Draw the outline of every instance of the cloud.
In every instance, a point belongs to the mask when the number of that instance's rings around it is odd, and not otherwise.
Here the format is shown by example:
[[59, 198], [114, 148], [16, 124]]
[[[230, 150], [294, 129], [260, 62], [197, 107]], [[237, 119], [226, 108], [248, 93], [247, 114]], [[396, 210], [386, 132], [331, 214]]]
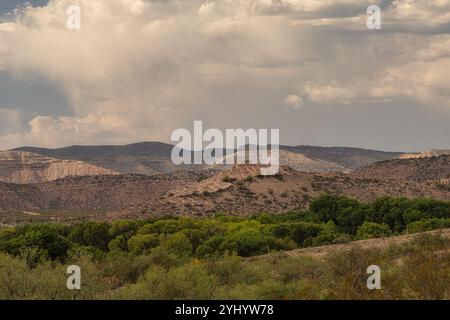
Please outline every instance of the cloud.
[[199, 16], [203, 18], [205, 18], [209, 17], [212, 13], [214, 9], [215, 3], [209, 2], [210, 1], [205, 1], [200, 7], [198, 11]]
[[333, 84], [320, 85], [309, 82], [307, 82], [303, 89], [305, 94], [310, 101], [317, 102], [342, 101], [348, 101], [355, 97], [355, 93], [354, 89], [349, 88]]
[[303, 105], [303, 100], [300, 96], [295, 94], [290, 94], [292, 95], [288, 95], [283, 101], [286, 106], [291, 107], [294, 109], [300, 109]]
[[[63, 117], [46, 113], [30, 114], [22, 110], [31, 120], [19, 126], [9, 125], [7, 132], [0, 131], [0, 148], [26, 144], [57, 146], [75, 143], [121, 143], [142, 140], [168, 140], [173, 129], [186, 126], [196, 119], [206, 119], [211, 127], [270, 127], [281, 103], [296, 110], [307, 104], [333, 104], [338, 114], [340, 104], [358, 108], [366, 102], [382, 104], [407, 98], [425, 106], [449, 110], [450, 83], [447, 73], [450, 54], [450, 29], [444, 27], [450, 24], [450, 0], [421, 1], [399, 0], [392, 1], [328, 0], [185, 0], [149, 1], [138, 0], [52, 0], [45, 6], [37, 8], [29, 6], [19, 10], [9, 21], [0, 24], [0, 69], [22, 79], [34, 74], [58, 84], [70, 103], [72, 115]], [[366, 8], [371, 3], [378, 3], [382, 8], [382, 31], [369, 31], [366, 27]], [[67, 7], [74, 4], [80, 5], [82, 16], [81, 30], [73, 31], [66, 29]], [[261, 120], [255, 120], [254, 114], [259, 114]]]

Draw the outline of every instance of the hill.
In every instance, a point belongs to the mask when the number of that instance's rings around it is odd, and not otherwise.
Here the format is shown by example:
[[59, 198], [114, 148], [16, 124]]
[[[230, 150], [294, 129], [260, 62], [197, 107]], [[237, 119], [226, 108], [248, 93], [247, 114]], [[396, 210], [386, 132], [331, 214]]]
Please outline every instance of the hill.
[[[63, 160], [76, 160], [81, 161], [122, 174], [139, 174], [150, 175], [183, 170], [195, 171], [204, 169], [208, 166], [200, 165], [174, 166], [171, 160], [172, 145], [159, 142], [143, 142], [128, 145], [108, 146], [73, 146], [55, 149], [23, 147], [12, 150], [18, 152], [26, 152]], [[354, 148], [333, 148], [306, 146], [280, 146], [281, 163], [300, 171], [309, 172], [332, 172], [358, 168], [379, 161], [397, 158], [405, 154], [398, 152], [387, 152]], [[223, 169], [229, 169], [229, 167], [219, 167]]]
[[[404, 197], [412, 198], [419, 197], [427, 197], [445, 200], [450, 200], [448, 179], [444, 179], [450, 172], [450, 156], [428, 158], [393, 160], [374, 164], [366, 168], [347, 173], [340, 172], [334, 173], [314, 173], [300, 172], [287, 166], [282, 166], [277, 176], [259, 176], [259, 165], [242, 165], [234, 166], [231, 170], [223, 171], [200, 182], [196, 182], [172, 191], [160, 200], [120, 212], [118, 216], [130, 217], [149, 214], [156, 215], [163, 215], [167, 212], [182, 215], [195, 215], [202, 216], [220, 212], [238, 215], [246, 215], [262, 212], [275, 212], [279, 213], [307, 209], [311, 200], [324, 193], [348, 196], [367, 202], [383, 196]], [[406, 168], [416, 168], [413, 170], [406, 170]]]
[[358, 169], [351, 176], [371, 179], [404, 180], [410, 180], [420, 182], [444, 180], [450, 178], [450, 155], [439, 155], [441, 156], [436, 156], [412, 158], [391, 160], [375, 163], [364, 168]]
[[196, 176], [183, 172], [166, 175], [156, 175], [151, 177], [142, 175], [113, 175], [70, 177], [48, 182], [32, 184], [22, 184], [0, 183], [0, 210], [2, 220], [10, 222], [26, 218], [28, 212], [34, 212], [36, 216], [47, 213], [65, 212], [68, 219], [75, 212], [89, 215], [90, 213], [120, 210], [131, 206], [158, 200], [164, 193], [181, 185], [185, 185], [196, 181]]
[[303, 154], [312, 158], [336, 163], [348, 169], [354, 169], [366, 166], [372, 163], [397, 158], [405, 154], [402, 152], [389, 152], [359, 148], [341, 147], [329, 147], [307, 146], [284, 146], [283, 149], [293, 152]]
[[[133, 218], [171, 214], [178, 215], [207, 216], [220, 212], [235, 215], [248, 215], [261, 212], [280, 213], [307, 209], [311, 200], [324, 193], [347, 196], [368, 202], [383, 196], [406, 197], [428, 197], [450, 201], [450, 155], [393, 159], [372, 163], [365, 167], [350, 170], [337, 163], [282, 149], [280, 155], [282, 165], [278, 176], [260, 176], [260, 165], [177, 167], [164, 158], [172, 146], [158, 143], [145, 143], [127, 146], [97, 147], [72, 147], [60, 149], [28, 149], [29, 151], [0, 151], [0, 192], [0, 212], [6, 212], [9, 220], [15, 213], [32, 212], [66, 212], [69, 217], [71, 212], [98, 213], [97, 219]], [[365, 161], [378, 157], [399, 156], [394, 154], [368, 150], [341, 148], [327, 148], [305, 147], [304, 151], [322, 152], [322, 157], [341, 162], [350, 161], [350, 157], [364, 156]], [[31, 150], [52, 155], [30, 153]], [[61, 159], [65, 157], [73, 157], [79, 159]], [[147, 174], [135, 174], [143, 171]]]
[[62, 160], [39, 154], [21, 151], [0, 151], [0, 181], [20, 184], [37, 183], [55, 180], [70, 176], [101, 175], [114, 175], [119, 173], [114, 171], [81, 161], [72, 159], [70, 160]]

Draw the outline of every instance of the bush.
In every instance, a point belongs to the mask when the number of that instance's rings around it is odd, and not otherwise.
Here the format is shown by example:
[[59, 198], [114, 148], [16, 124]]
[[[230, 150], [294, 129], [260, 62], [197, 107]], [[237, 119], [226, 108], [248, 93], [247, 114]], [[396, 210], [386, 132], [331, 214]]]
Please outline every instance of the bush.
[[264, 234], [260, 231], [254, 229], [246, 228], [238, 231], [232, 234], [227, 238], [223, 244], [223, 248], [232, 252], [237, 252], [237, 254], [244, 257], [269, 252], [273, 248], [275, 243], [274, 239], [270, 236]]
[[318, 236], [323, 229], [320, 225], [306, 222], [295, 222], [293, 223], [289, 223], [285, 224], [289, 231], [289, 237], [299, 246], [306, 246], [311, 244], [312, 239]]
[[186, 235], [180, 232], [177, 233], [168, 237], [162, 241], [162, 245], [166, 250], [175, 254], [182, 257], [185, 256], [191, 256], [193, 252], [193, 247]]
[[391, 232], [388, 226], [384, 224], [380, 224], [372, 222], [368, 222], [366, 221], [358, 228], [357, 233], [357, 237], [360, 239], [365, 239], [378, 238], [385, 237], [389, 236]]
[[319, 246], [324, 245], [333, 244], [337, 238], [342, 238], [343, 234], [339, 232], [338, 228], [336, 226], [333, 222], [334, 221], [329, 222], [323, 226], [320, 232], [316, 237], [311, 240], [311, 243], [308, 243], [308, 245]]
[[118, 236], [122, 236], [127, 240], [133, 236], [137, 231], [139, 228], [139, 226], [137, 222], [129, 220], [120, 220], [118, 221], [114, 221], [111, 225], [110, 230], [109, 228], [109, 233], [112, 238], [114, 238]]
[[151, 267], [139, 280], [136, 284], [127, 287], [118, 294], [117, 299], [147, 299], [170, 300], [180, 299], [187, 300], [194, 299], [198, 300], [205, 299], [212, 299], [216, 283], [215, 277], [210, 275], [199, 265], [186, 265], [167, 271], [158, 267]]
[[415, 233], [433, 230], [438, 229], [450, 228], [450, 219], [423, 219], [425, 220], [416, 221], [409, 224], [408, 224], [406, 229], [408, 233]]
[[[83, 246], [90, 246], [98, 248], [102, 250], [107, 250], [109, 242], [111, 241], [111, 237], [109, 231], [110, 227], [108, 223], [104, 222], [85, 222], [78, 225], [74, 226], [71, 230], [69, 234], [68, 239], [74, 242]], [[118, 231], [114, 231], [115, 234], [120, 232]]]
[[329, 195], [322, 195], [322, 196], [313, 201], [310, 206], [311, 214], [312, 218], [317, 222], [321, 222], [325, 223], [332, 220], [334, 223], [341, 232], [352, 234], [356, 233], [357, 229], [363, 222], [365, 217], [363, 207], [358, 201], [344, 197]]
[[152, 234], [137, 234], [129, 239], [127, 243], [129, 251], [134, 254], [136, 255], [140, 255], [146, 253], [148, 253], [150, 249], [157, 247], [160, 244], [158, 235]]
[[233, 183], [237, 180], [236, 178], [232, 178], [228, 176], [224, 176], [226, 177], [223, 177], [222, 181], [228, 183]]

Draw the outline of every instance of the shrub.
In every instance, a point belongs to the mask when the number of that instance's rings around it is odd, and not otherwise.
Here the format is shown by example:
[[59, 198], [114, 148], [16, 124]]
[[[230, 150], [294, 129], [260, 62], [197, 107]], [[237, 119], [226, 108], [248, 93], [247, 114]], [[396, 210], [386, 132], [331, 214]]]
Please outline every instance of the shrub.
[[[323, 229], [320, 225], [306, 222], [297, 222], [293, 223], [286, 224], [286, 226], [289, 230], [289, 236], [297, 245], [302, 246], [307, 246], [311, 244], [312, 239], [318, 236]], [[278, 232], [280, 231], [282, 230], [278, 230]]]
[[[83, 246], [92, 246], [98, 248], [102, 250], [107, 250], [108, 244], [111, 240], [111, 237], [109, 233], [109, 224], [105, 222], [85, 222], [78, 225], [74, 226], [71, 230], [69, 234], [68, 239], [74, 242]], [[118, 233], [118, 231], [114, 231], [114, 233]]]
[[192, 255], [193, 251], [193, 247], [186, 235], [180, 232], [179, 232], [167, 237], [167, 238], [162, 241], [162, 245], [166, 250], [175, 254], [179, 256], [188, 256]]
[[233, 183], [237, 180], [236, 178], [232, 178], [228, 176], [224, 176], [226, 177], [223, 177], [222, 181], [228, 183]]
[[313, 201], [310, 206], [311, 214], [312, 218], [317, 222], [324, 222], [333, 221], [339, 230], [344, 233], [355, 234], [358, 227], [364, 222], [364, 213], [363, 208], [358, 201], [344, 197], [335, 196], [325, 194]]
[[126, 239], [128, 240], [130, 238], [136, 233], [139, 228], [139, 226], [137, 222], [130, 220], [120, 220], [118, 221], [114, 221], [111, 225], [110, 229], [109, 230], [109, 235], [113, 238], [117, 237], [118, 236], [122, 236]]
[[148, 253], [149, 250], [156, 247], [160, 244], [158, 235], [153, 234], [137, 234], [129, 239], [127, 243], [130, 252], [136, 255], [139, 255], [144, 253]]
[[235, 251], [241, 256], [249, 256], [268, 252], [272, 248], [274, 247], [274, 239], [271, 237], [262, 233], [261, 231], [254, 229], [246, 228], [237, 231], [226, 238], [224, 243], [223, 248], [231, 252]]
[[364, 239], [379, 238], [389, 236], [391, 232], [389, 228], [390, 227], [385, 224], [380, 224], [372, 222], [368, 222], [366, 221], [358, 228], [357, 233], [357, 237], [360, 239]]
[[416, 221], [411, 223], [407, 225], [406, 229], [408, 233], [415, 233], [433, 230], [435, 229], [439, 229], [450, 228], [450, 219], [423, 219], [425, 220]]
[[247, 176], [245, 180], [247, 182], [253, 182], [254, 180], [255, 179], [251, 176]]

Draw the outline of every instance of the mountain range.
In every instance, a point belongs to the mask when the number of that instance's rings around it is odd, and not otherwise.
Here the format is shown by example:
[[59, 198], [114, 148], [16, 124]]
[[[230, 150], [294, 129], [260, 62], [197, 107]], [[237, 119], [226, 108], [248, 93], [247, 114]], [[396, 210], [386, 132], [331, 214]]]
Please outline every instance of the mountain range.
[[[208, 169], [212, 166], [198, 165], [187, 165], [177, 166], [172, 163], [171, 159], [172, 145], [158, 142], [145, 142], [120, 146], [74, 146], [56, 149], [25, 147], [7, 151], [0, 151], [0, 181], [20, 184], [27, 183], [37, 183], [55, 180], [70, 176], [129, 174], [140, 174], [149, 176], [157, 174], [165, 174], [181, 170], [195, 171]], [[387, 152], [354, 148], [332, 148], [305, 146], [280, 146], [280, 157], [281, 164], [287, 165], [299, 171], [308, 172], [335, 172], [362, 167], [378, 161], [398, 158], [407, 154], [399, 152]], [[214, 166], [219, 169], [230, 169], [230, 166]]]
[[176, 166], [171, 161], [172, 145], [158, 142], [146, 142], [121, 146], [78, 146], [56, 149], [25, 147], [0, 152], [0, 223], [13, 224], [31, 220], [61, 220], [134, 218], [157, 215], [188, 215], [203, 216], [219, 213], [245, 215], [261, 212], [276, 213], [307, 209], [310, 201], [321, 194], [328, 193], [350, 196], [363, 201], [369, 201], [381, 196], [427, 197], [450, 200], [450, 152], [446, 150], [434, 150], [421, 153], [388, 152], [355, 148], [300, 146], [280, 146], [281, 169], [278, 175], [269, 177], [259, 176], [260, 165], [190, 165]]

